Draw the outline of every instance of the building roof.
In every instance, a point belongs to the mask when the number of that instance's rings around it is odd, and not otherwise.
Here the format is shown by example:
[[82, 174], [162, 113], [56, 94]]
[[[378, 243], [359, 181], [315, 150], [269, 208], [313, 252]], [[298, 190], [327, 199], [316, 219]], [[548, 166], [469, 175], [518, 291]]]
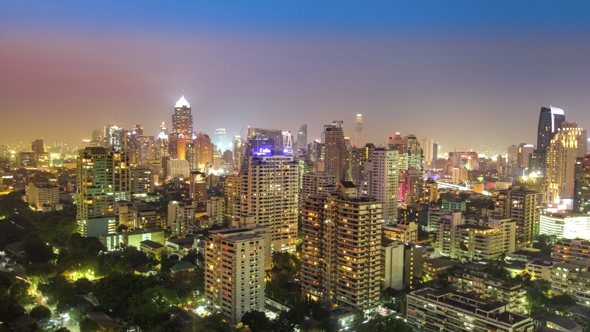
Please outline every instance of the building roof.
[[175, 107], [181, 107], [185, 106], [189, 108], [190, 108], [190, 104], [188, 102], [185, 98], [183, 94], [180, 99], [176, 102]]
[[533, 315], [532, 318], [537, 321], [547, 322], [551, 322], [557, 325], [570, 331], [582, 331], [583, 327], [572, 320], [563, 316], [545, 313], [538, 313], [540, 314]]
[[141, 245], [144, 245], [154, 249], [159, 249], [165, 246], [161, 244], [150, 240], [145, 240], [140, 242]]
[[117, 322], [103, 312], [90, 312], [86, 314], [98, 325], [103, 328], [116, 328], [120, 326], [121, 326], [121, 324]]
[[194, 269], [196, 268], [196, 266], [188, 262], [184, 261], [180, 261], [180, 262], [171, 267], [170, 270], [174, 272], [179, 272]]
[[353, 182], [349, 181], [342, 181], [340, 182], [344, 188], [356, 188], [356, 187]]
[[435, 258], [431, 259], [428, 259], [423, 262], [429, 267], [438, 268], [457, 265], [457, 263], [445, 258]]

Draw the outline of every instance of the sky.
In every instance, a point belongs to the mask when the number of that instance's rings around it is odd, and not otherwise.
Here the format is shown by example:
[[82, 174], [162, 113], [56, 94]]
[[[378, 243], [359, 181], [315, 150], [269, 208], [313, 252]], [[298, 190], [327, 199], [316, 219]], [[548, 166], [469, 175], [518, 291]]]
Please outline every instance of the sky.
[[534, 143], [540, 107], [552, 105], [565, 109], [566, 119], [590, 128], [590, 22], [587, 18], [590, 3], [561, 1], [262, 1], [54, 1], [0, 0], [0, 144], [25, 144], [42, 137], [49, 146], [56, 140], [76, 145], [91, 137], [91, 131], [113, 122], [127, 128], [143, 123], [145, 135], [157, 135], [163, 120], [169, 127], [175, 102], [183, 95], [191, 103], [195, 129], [212, 135], [216, 128], [225, 128], [229, 139], [249, 126], [297, 131], [302, 124], [308, 123], [308, 140], [319, 138], [322, 126], [336, 120], [344, 120], [345, 135], [354, 137], [354, 122], [357, 112], [363, 115], [363, 142], [383, 143], [396, 132], [431, 138], [442, 146], [442, 151], [498, 149], [502, 154], [510, 144]]

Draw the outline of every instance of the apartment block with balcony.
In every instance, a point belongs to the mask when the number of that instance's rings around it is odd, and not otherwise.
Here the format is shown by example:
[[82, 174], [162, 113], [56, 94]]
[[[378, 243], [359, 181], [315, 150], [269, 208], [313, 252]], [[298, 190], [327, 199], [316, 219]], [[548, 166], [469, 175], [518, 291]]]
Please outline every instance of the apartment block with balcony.
[[579, 239], [561, 239], [561, 240], [552, 245], [552, 260], [555, 262], [567, 262], [575, 260], [590, 260], [590, 241]]
[[254, 231], [245, 229], [228, 229], [224, 230], [211, 231], [206, 241], [204, 254], [205, 262], [205, 292], [206, 304], [212, 312], [221, 312], [234, 323], [239, 323], [246, 312], [255, 310], [264, 312], [264, 295], [265, 291], [264, 276], [266, 242], [264, 237], [254, 233]]
[[575, 261], [558, 263], [553, 266], [551, 277], [551, 291], [552, 295], [559, 295], [566, 294], [572, 296], [580, 303], [586, 306], [590, 306], [590, 260], [573, 260]]
[[337, 183], [335, 195], [325, 196], [310, 196], [303, 204], [302, 239], [302, 260], [301, 283], [303, 291], [316, 299], [328, 302], [333, 305], [368, 310], [378, 308], [381, 278], [381, 236], [382, 202], [371, 199], [361, 199], [347, 186]]
[[485, 331], [508, 332], [533, 332], [533, 319], [510, 312], [506, 303], [479, 299], [462, 293], [441, 291], [430, 288], [412, 291], [407, 297], [407, 323], [417, 331], [431, 332], [448, 331]]

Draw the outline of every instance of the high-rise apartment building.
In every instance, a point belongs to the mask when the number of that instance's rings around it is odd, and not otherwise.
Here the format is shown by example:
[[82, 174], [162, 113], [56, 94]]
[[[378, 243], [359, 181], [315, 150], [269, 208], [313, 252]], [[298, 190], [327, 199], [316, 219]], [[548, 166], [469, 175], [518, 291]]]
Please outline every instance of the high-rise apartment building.
[[303, 240], [301, 257], [302, 257], [301, 283], [303, 291], [316, 299], [336, 305], [351, 307], [367, 310], [377, 308], [379, 301], [379, 293], [381, 277], [381, 233], [382, 203], [373, 199], [360, 199], [356, 197], [356, 189], [338, 182], [335, 196], [310, 196], [303, 204], [302, 234]]
[[349, 151], [349, 176], [348, 174], [349, 181], [353, 182], [357, 187], [361, 187], [364, 177], [365, 170], [370, 167], [370, 163], [375, 145], [371, 143], [367, 143], [364, 147], [356, 146], [352, 147]]
[[515, 186], [506, 190], [506, 196], [504, 205], [505, 209], [504, 216], [513, 220], [516, 222], [516, 242], [519, 247], [523, 247], [532, 245], [534, 239], [535, 229], [539, 219], [539, 216], [537, 208], [537, 199], [540, 193], [528, 190], [522, 187]]
[[176, 201], [171, 201], [168, 205], [168, 226], [171, 230], [174, 235], [183, 235], [192, 234], [197, 228], [195, 222], [195, 207], [191, 200], [182, 202]]
[[148, 193], [152, 193], [154, 189], [154, 184], [153, 180], [152, 171], [148, 166], [139, 166], [131, 168], [131, 192], [133, 197], [147, 197]]
[[325, 138], [325, 152], [324, 157], [325, 171], [334, 175], [337, 182], [346, 181], [348, 174], [349, 159], [348, 152], [342, 128], [331, 126], [326, 128], [324, 132]]
[[422, 199], [421, 199], [423, 203], [428, 204], [437, 202], [439, 198], [438, 183], [432, 179], [431, 178], [425, 181], [424, 182], [424, 189], [422, 195]]
[[241, 176], [230, 175], [232, 176], [226, 176], [225, 183], [224, 200], [225, 198], [225, 221], [230, 222], [235, 219], [239, 217], [239, 207], [238, 203], [240, 196], [240, 190]]
[[114, 154], [112, 150], [101, 147], [89, 147], [80, 151], [77, 160], [77, 171], [76, 175], [77, 189], [76, 197], [78, 228], [79, 233], [83, 236], [97, 237], [101, 235], [109, 234], [115, 232], [115, 221], [114, 204], [115, 200], [114, 165]]
[[309, 196], [326, 196], [333, 193], [336, 185], [335, 178], [332, 174], [325, 172], [314, 172], [312, 173], [307, 173], [303, 174], [302, 179], [302, 188], [300, 196], [300, 203], [304, 202]]
[[379, 201], [383, 202], [383, 217], [386, 222], [391, 222], [397, 220], [398, 184], [398, 172], [399, 156], [398, 151], [390, 150], [383, 148], [375, 148], [372, 152], [370, 167], [364, 174], [365, 178], [362, 184], [361, 190], [364, 197], [371, 197]]
[[545, 175], [546, 191], [546, 200], [550, 203], [559, 205], [563, 204], [571, 208], [573, 206], [574, 190], [574, 174], [576, 162], [578, 157], [584, 157], [586, 153], [587, 139], [586, 131], [578, 127], [576, 123], [563, 123], [562, 127], [558, 130], [551, 142], [547, 150], [546, 157], [547, 162]]
[[532, 171], [539, 172], [545, 175], [545, 169], [547, 166], [547, 160], [546, 155], [552, 140], [565, 121], [564, 111], [562, 109], [550, 106], [550, 108], [542, 107], [540, 112], [538, 125], [537, 140], [537, 145], [532, 160], [535, 165], [531, 165]]
[[434, 141], [427, 137], [422, 139], [421, 143], [421, 147], [423, 151], [424, 158], [424, 162], [427, 167], [430, 167], [432, 164], [434, 154], [433, 150], [434, 146]]
[[579, 213], [590, 214], [590, 155], [585, 156], [577, 158], [577, 159], [574, 171], [574, 193], [573, 212]]
[[32, 143], [32, 152], [37, 154], [38, 153], [44, 153], [45, 151], [44, 143], [43, 139], [37, 139], [33, 142]]
[[190, 173], [189, 182], [190, 187], [189, 190], [189, 197], [193, 202], [196, 208], [197, 212], [201, 212], [205, 210], [207, 206], [207, 188], [206, 177], [204, 173], [194, 171]]
[[277, 151], [268, 150], [261, 151], [250, 157], [247, 171], [243, 171], [240, 176], [240, 196], [238, 201], [239, 212], [234, 220], [234, 226], [253, 228], [259, 226], [269, 227], [272, 235], [270, 245], [272, 252], [279, 251], [285, 251], [294, 252], [296, 244], [298, 212], [298, 195], [299, 191], [298, 176], [298, 164], [292, 155], [284, 155]]
[[198, 160], [198, 165], [199, 169], [204, 170], [207, 166], [213, 164], [214, 145], [211, 141], [210, 137], [207, 135], [202, 133], [198, 133], [194, 142], [194, 143]]
[[264, 278], [266, 241], [264, 237], [256, 234], [252, 230], [236, 229], [211, 231], [205, 243], [205, 294], [206, 302], [211, 311], [222, 313], [235, 323], [239, 323], [246, 312], [253, 311], [264, 312], [265, 288]]

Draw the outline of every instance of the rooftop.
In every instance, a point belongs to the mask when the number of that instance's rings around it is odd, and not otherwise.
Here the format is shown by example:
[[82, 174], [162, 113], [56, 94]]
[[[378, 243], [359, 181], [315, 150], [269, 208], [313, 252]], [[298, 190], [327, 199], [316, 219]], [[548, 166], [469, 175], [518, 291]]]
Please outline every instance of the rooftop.
[[154, 249], [158, 249], [163, 247], [165, 246], [161, 244], [150, 240], [145, 240], [140, 242], [142, 244], [140, 245], [145, 245], [149, 247]]
[[176, 272], [184, 271], [194, 269], [196, 268], [196, 266], [188, 262], [184, 261], [180, 261], [180, 262], [176, 264], [170, 268], [171, 271]]

